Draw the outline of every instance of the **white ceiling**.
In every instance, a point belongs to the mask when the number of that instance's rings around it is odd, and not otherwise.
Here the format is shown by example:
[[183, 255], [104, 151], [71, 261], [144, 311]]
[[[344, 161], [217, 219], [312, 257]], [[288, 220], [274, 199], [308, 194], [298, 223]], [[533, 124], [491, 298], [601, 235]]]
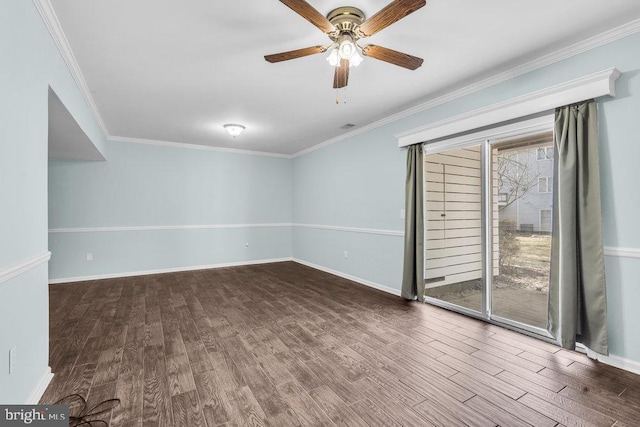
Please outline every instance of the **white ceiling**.
[[[287, 154], [292, 154], [348, 132], [339, 128], [349, 122], [361, 127], [390, 115], [603, 32], [640, 18], [640, 0], [432, 0], [423, 8], [365, 41], [425, 58], [423, 66], [414, 72], [369, 58], [351, 71], [346, 104], [335, 105], [336, 92], [332, 87], [333, 71], [322, 54], [275, 64], [265, 62], [263, 55], [328, 43], [326, 35], [277, 0], [118, 0], [100, 1], [50, 0], [110, 136], [166, 141]], [[322, 15], [345, 3], [360, 8], [369, 17], [392, 0], [308, 0]], [[245, 133], [233, 140], [222, 128], [223, 123], [241, 123], [247, 127]]]

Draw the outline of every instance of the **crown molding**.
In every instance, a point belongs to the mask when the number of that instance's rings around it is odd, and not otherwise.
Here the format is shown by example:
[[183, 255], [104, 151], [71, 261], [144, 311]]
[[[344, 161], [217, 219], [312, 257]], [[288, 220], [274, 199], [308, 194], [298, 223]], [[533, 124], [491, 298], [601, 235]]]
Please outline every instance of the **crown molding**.
[[105, 123], [102, 118], [74, 54], [53, 8], [49, 0], [32, 0], [37, 9], [60, 53], [70, 73], [87, 104], [93, 116], [105, 137], [109, 137], [109, 133]]
[[640, 32], [640, 19], [637, 19], [601, 33], [597, 35], [552, 52], [534, 59], [522, 65], [514, 67], [506, 73], [512, 73], [512, 78], [561, 61], [571, 57], [588, 51], [631, 35]]
[[167, 147], [189, 149], [208, 151], [214, 151], [250, 155], [284, 158], [290, 158], [293, 156], [286, 154], [257, 151], [209, 146], [197, 144], [185, 143], [157, 140], [139, 138], [123, 137], [112, 136], [107, 140], [110, 142], [117, 142], [143, 144], [150, 145]]
[[384, 118], [354, 130], [338, 136], [320, 143], [299, 151], [292, 154], [291, 157], [296, 158], [309, 153], [332, 145], [337, 143], [354, 137], [385, 125], [414, 114], [414, 112], [409, 112], [411, 108]]
[[113, 141], [193, 149], [205, 150], [275, 157], [291, 158], [290, 155], [284, 154], [206, 146], [195, 144], [124, 137], [112, 136], [109, 132], [107, 127], [100, 113], [75, 56], [58, 19], [50, 0], [33, 0], [34, 4], [47, 28], [79, 90], [104, 136], [109, 141]]
[[73, 52], [53, 8], [49, 0], [32, 0], [59, 50], [61, 55], [96, 121], [107, 139], [122, 142], [130, 142], [156, 145], [230, 152], [288, 158], [295, 158], [351, 138], [387, 124], [476, 92], [526, 73], [552, 64], [592, 49], [631, 35], [640, 31], [640, 18], [587, 39], [542, 56], [485, 79], [475, 82], [464, 87], [434, 98], [354, 130], [289, 155], [276, 153], [258, 152], [236, 149], [229, 149], [166, 141], [159, 141], [125, 137], [111, 136], [102, 118]]
[[351, 138], [387, 124], [432, 108], [471, 94], [527, 73], [561, 61], [590, 50], [634, 34], [640, 32], [640, 18], [592, 37], [573, 44], [514, 67], [485, 79], [480, 80], [441, 96], [436, 97], [392, 115], [339, 136], [325, 141], [300, 151], [293, 153], [292, 157], [295, 158]]

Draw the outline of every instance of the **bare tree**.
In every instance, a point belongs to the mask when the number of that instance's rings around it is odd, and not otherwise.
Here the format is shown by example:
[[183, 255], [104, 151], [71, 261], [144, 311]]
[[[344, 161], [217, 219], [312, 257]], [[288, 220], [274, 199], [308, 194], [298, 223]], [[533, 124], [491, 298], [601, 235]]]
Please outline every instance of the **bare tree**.
[[540, 172], [531, 167], [526, 160], [520, 161], [518, 151], [507, 153], [502, 153], [498, 155], [497, 173], [498, 175], [498, 185], [500, 193], [506, 195], [505, 199], [501, 200], [499, 211], [504, 209], [522, 197], [538, 184], [538, 180], [540, 176]]

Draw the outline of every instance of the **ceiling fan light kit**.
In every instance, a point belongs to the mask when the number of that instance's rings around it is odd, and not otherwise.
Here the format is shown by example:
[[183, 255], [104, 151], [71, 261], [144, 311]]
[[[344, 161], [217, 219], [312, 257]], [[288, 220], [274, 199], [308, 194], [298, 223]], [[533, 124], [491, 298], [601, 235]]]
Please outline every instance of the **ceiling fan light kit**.
[[344, 59], [350, 59], [356, 51], [356, 46], [353, 40], [353, 37], [349, 34], [342, 34], [339, 39], [338, 48], [338, 52], [340, 57]]
[[333, 66], [338, 66], [340, 62], [340, 57], [338, 53], [338, 49], [332, 49], [329, 55], [326, 59], [332, 67]]
[[264, 56], [266, 61], [274, 63], [330, 51], [327, 61], [335, 68], [333, 84], [333, 88], [338, 89], [348, 86], [349, 67], [358, 66], [363, 60], [362, 55], [403, 67], [413, 71], [422, 65], [423, 59], [411, 55], [386, 48], [370, 44], [363, 46], [358, 45], [358, 41], [374, 34], [421, 8], [426, 4], [426, 0], [395, 0], [367, 20], [360, 9], [348, 6], [336, 8], [324, 16], [304, 0], [279, 0], [321, 30], [330, 38], [331, 42], [328, 46], [317, 46]]

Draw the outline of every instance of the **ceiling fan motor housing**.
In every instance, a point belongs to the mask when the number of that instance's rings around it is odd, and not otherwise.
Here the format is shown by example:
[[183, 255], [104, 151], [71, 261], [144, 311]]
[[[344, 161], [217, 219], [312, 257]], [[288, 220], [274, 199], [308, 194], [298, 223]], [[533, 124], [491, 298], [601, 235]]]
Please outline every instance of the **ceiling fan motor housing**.
[[358, 39], [357, 31], [359, 27], [365, 20], [365, 15], [359, 8], [345, 6], [337, 8], [328, 13], [327, 18], [336, 29], [337, 31], [328, 35], [336, 42], [340, 35], [347, 33], [353, 37], [354, 41]]

